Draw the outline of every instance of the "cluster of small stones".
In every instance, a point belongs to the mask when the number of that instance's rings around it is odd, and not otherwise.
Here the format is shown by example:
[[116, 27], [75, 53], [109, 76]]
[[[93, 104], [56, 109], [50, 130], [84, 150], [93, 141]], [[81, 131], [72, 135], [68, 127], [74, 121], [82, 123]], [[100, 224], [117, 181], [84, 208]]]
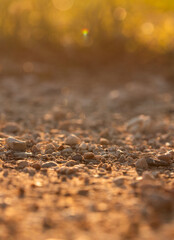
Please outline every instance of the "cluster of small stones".
[[[147, 108], [143, 105], [150, 93], [142, 86], [142, 94], [126, 92], [127, 100], [123, 96], [118, 99], [118, 95], [112, 89], [105, 98], [101, 98], [101, 92], [106, 93], [102, 88], [100, 93], [89, 91], [86, 98], [80, 95], [80, 89], [77, 96], [75, 90], [67, 94], [65, 86], [60, 92], [61, 84], [57, 87], [48, 83], [42, 85], [30, 82], [26, 82], [18, 84], [10, 91], [15, 91], [10, 96], [16, 100], [11, 108], [5, 93], [1, 89], [0, 104], [2, 100], [7, 101], [7, 110], [2, 110], [0, 117], [0, 239], [6, 240], [13, 235], [11, 239], [28, 240], [27, 235], [32, 240], [37, 239], [74, 240], [106, 239], [111, 240], [120, 239], [141, 240], [152, 239], [173, 239], [174, 203], [174, 132], [173, 115], [166, 112], [170, 103], [165, 104], [162, 112], [157, 113], [151, 109], [151, 104], [147, 102]], [[144, 114], [140, 113], [137, 105], [137, 97], [141, 103]], [[21, 85], [24, 90], [25, 94], [18, 97]], [[162, 90], [151, 100], [159, 99]], [[129, 111], [122, 106], [130, 104]], [[8, 82], [3, 85], [8, 93], [9, 89], [5, 87]], [[34, 98], [30, 98], [32, 92]], [[116, 105], [118, 109], [114, 110]]]

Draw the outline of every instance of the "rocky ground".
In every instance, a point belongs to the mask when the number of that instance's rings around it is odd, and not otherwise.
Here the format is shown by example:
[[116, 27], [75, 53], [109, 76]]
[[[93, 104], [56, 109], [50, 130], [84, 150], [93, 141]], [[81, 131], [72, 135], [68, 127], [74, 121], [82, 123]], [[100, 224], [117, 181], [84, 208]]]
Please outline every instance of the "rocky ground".
[[125, 82], [117, 74], [109, 75], [94, 74], [90, 75], [77, 71], [72, 74], [52, 76], [49, 80], [30, 74], [15, 77], [7, 76], [1, 76], [0, 87], [0, 240], [96, 240], [138, 240], [153, 240], [174, 239], [174, 103], [173, 86], [161, 77], [144, 74], [138, 74], [129, 81], [129, 76]]

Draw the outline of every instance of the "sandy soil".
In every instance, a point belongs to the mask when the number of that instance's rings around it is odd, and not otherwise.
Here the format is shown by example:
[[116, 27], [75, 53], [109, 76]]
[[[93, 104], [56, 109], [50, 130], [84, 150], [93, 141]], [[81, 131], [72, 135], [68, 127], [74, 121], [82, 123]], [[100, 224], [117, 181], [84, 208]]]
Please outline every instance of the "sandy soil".
[[145, 74], [136, 74], [131, 81], [123, 81], [118, 74], [103, 74], [88, 75], [82, 72], [77, 71], [67, 75], [59, 74], [48, 80], [31, 74], [14, 77], [2, 76], [0, 83], [0, 240], [7, 240], [109, 240], [125, 240], [129, 239], [154, 240], [174, 240], [174, 103], [173, 86], [166, 82], [162, 77]]

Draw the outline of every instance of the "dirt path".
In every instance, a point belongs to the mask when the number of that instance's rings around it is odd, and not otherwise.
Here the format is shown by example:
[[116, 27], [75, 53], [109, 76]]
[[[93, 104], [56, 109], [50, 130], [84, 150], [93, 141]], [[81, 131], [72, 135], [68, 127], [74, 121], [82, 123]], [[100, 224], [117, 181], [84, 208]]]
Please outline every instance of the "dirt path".
[[97, 75], [89, 76], [76, 72], [76, 75], [59, 76], [54, 79], [42, 81], [35, 76], [9, 77], [2, 77], [0, 83], [0, 239], [5, 240], [103, 240], [125, 240], [129, 239], [154, 240], [174, 240], [174, 104], [173, 87], [162, 78], [158, 76], [144, 75], [137, 75], [132, 81], [128, 81], [121, 84], [122, 79], [116, 75], [112, 75], [112, 82], [107, 74], [101, 80]]

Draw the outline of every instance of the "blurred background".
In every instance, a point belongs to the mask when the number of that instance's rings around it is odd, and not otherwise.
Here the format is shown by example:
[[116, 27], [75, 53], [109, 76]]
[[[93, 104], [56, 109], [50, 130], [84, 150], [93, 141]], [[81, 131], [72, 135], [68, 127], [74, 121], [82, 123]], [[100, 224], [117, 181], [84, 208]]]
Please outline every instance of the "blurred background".
[[162, 71], [166, 75], [168, 79], [172, 79], [174, 74], [172, 70], [174, 46], [174, 1], [170, 0], [140, 0], [89, 0], [87, 1], [75, 0], [0, 0], [0, 46], [1, 58], [0, 69], [1, 73], [5, 71], [7, 60], [12, 59], [23, 63], [22, 68], [23, 72], [32, 72], [34, 69], [34, 62], [41, 62], [62, 67], [69, 66], [91, 69], [97, 69], [103, 66], [111, 68], [111, 66], [117, 66], [125, 71], [125, 66], [127, 70], [134, 71], [138, 68], [146, 68], [152, 71]]

